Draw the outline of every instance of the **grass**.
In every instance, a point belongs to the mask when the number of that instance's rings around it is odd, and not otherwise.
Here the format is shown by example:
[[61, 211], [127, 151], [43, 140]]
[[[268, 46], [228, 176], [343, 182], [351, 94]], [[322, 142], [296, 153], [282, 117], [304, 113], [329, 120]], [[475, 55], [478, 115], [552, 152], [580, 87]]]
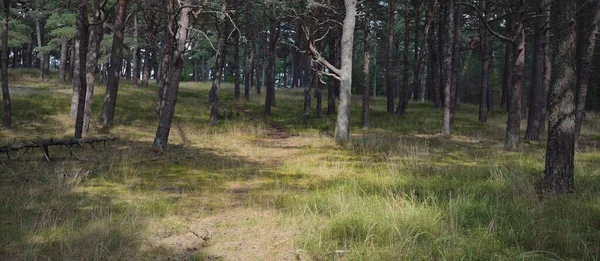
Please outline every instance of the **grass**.
[[[255, 260], [294, 258], [321, 260], [600, 260], [600, 155], [598, 151], [600, 114], [588, 113], [576, 162], [576, 194], [540, 200], [534, 188], [544, 169], [544, 144], [523, 144], [518, 152], [505, 152], [502, 147], [506, 114], [501, 112], [491, 115], [487, 124], [477, 122], [477, 106], [463, 104], [457, 114], [453, 138], [440, 138], [441, 111], [433, 109], [431, 104], [410, 103], [406, 115], [399, 117], [386, 115], [384, 100], [375, 99], [370, 130], [361, 130], [359, 99], [355, 99], [352, 110], [352, 142], [343, 148], [335, 145], [331, 138], [336, 115], [306, 118], [302, 114], [302, 91], [277, 90], [277, 106], [270, 117], [262, 117], [264, 96], [253, 94], [250, 101], [234, 101], [231, 85], [221, 90], [222, 111], [235, 112], [238, 106], [258, 117], [249, 118], [243, 113], [227, 113], [216, 128], [208, 125], [208, 84], [182, 83], [167, 155], [159, 156], [152, 154], [151, 145], [157, 123], [153, 110], [156, 88], [134, 90], [125, 80], [120, 89], [114, 134], [121, 139], [105, 147], [76, 149], [81, 161], [68, 156], [68, 151], [52, 149], [53, 162], [44, 162], [41, 154], [33, 150], [23, 161], [1, 159], [5, 163], [0, 170], [0, 259], [20, 259], [116, 260], [120, 259]], [[69, 117], [70, 85], [38, 81], [33, 71], [11, 71], [11, 86], [17, 86], [13, 99], [15, 129], [0, 129], [0, 142], [70, 136], [74, 123]], [[97, 85], [93, 119], [97, 119], [104, 87]], [[295, 135], [284, 139], [272, 135], [272, 123]]]

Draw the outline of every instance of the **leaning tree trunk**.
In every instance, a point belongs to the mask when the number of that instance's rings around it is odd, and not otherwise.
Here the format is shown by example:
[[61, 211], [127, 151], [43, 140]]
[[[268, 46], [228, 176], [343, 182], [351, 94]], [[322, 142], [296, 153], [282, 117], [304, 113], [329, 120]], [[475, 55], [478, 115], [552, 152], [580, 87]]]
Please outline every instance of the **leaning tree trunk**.
[[557, 45], [555, 56], [554, 76], [549, 95], [549, 115], [548, 136], [545, 167], [545, 175], [542, 181], [543, 190], [548, 193], [557, 194], [571, 193], [574, 189], [574, 162], [575, 136], [575, 125], [576, 65], [575, 57], [577, 36], [576, 17], [576, 10], [577, 6], [575, 1], [568, 1], [559, 8], [553, 8], [554, 17], [560, 21], [564, 21], [554, 34]]
[[[225, 31], [227, 22], [224, 17], [223, 19], [219, 20], [219, 34], [218, 47], [215, 61], [214, 76], [213, 82], [209, 94], [208, 101], [210, 105], [210, 124], [215, 127], [218, 123], [218, 113], [219, 97], [218, 92], [220, 87], [222, 74], [224, 63], [224, 54], [226, 47], [226, 38], [227, 36]], [[227, 10], [227, 6], [226, 1], [222, 1], [222, 7], [221, 12], [225, 13]]]
[[76, 139], [81, 139], [84, 126], [84, 117], [85, 103], [87, 91], [86, 72], [86, 59], [88, 51], [89, 32], [89, 28], [87, 6], [88, 0], [81, 0], [79, 10], [77, 21], [77, 36], [80, 40], [79, 49], [79, 67], [77, 68], [79, 77], [79, 85], [80, 83], [79, 92], [78, 103], [74, 137]]
[[[103, 20], [101, 8], [98, 3], [93, 3], [94, 11], [94, 26], [91, 28], [89, 41], [86, 70], [86, 75], [87, 89], [85, 102], [83, 132], [85, 134], [89, 131], [95, 85], [96, 75], [96, 69], [98, 65], [98, 61], [100, 52], [100, 44], [104, 35], [103, 30]], [[98, 2], [100, 1], [93, 1]]]
[[442, 128], [441, 135], [444, 136], [450, 136], [452, 126], [451, 122], [452, 118], [452, 111], [451, 107], [452, 95], [451, 88], [452, 90], [452, 79], [453, 55], [454, 50], [453, 46], [454, 42], [454, 30], [455, 24], [454, 20], [455, 10], [455, 0], [450, 0], [445, 4], [446, 22], [446, 35], [444, 45], [444, 59], [443, 63], [444, 87], [444, 104]]
[[334, 135], [335, 139], [338, 144], [344, 144], [350, 140], [350, 115], [351, 97], [352, 75], [352, 62], [354, 34], [356, 19], [356, 0], [344, 0], [345, 6], [345, 16], [342, 29], [341, 54], [340, 87], [340, 99], [336, 124]]
[[393, 75], [394, 53], [393, 55], [394, 47], [394, 35], [395, 29], [394, 29], [396, 6], [396, 0], [390, 0], [389, 7], [390, 5], [388, 22], [387, 29], [387, 53], [386, 55], [387, 61], [385, 76], [385, 83], [386, 105], [386, 109], [389, 114], [394, 114], [394, 90]]
[[547, 15], [544, 17], [538, 17], [535, 26], [533, 50], [532, 81], [531, 86], [531, 92], [529, 104], [528, 119], [527, 127], [525, 137], [525, 141], [535, 141], [539, 140], [540, 134], [543, 130], [543, 126], [546, 120], [546, 113], [547, 97], [549, 80], [545, 79], [549, 75], [550, 65], [547, 61], [549, 59], [548, 54], [548, 26], [550, 25], [549, 0], [545, 0], [536, 6], [538, 15]]
[[104, 130], [107, 131], [111, 129], [113, 125], [114, 117], [115, 112], [120, 74], [122, 63], [122, 50], [124, 38], [124, 25], [128, 0], [119, 0], [117, 8], [115, 24], [115, 28], [111, 50], [111, 58], [108, 73], [105, 97], [99, 121], [100, 125], [103, 125]]
[[3, 109], [3, 126], [6, 128], [12, 128], [12, 106], [9, 92], [8, 81], [8, 21], [10, 13], [10, 1], [4, 0], [3, 3], [3, 10], [4, 12], [2, 20], [2, 56], [0, 62], [0, 75], [2, 83]]
[[577, 147], [583, 123], [585, 112], [585, 106], [587, 98], [587, 92], [590, 75], [591, 64], [593, 58], [596, 38], [596, 34], [598, 30], [598, 21], [600, 18], [600, 1], [591, 1], [595, 2], [595, 6], [591, 6], [588, 1], [578, 0], [579, 8], [586, 13], [578, 15], [578, 33], [576, 57], [577, 64], [576, 101], [576, 123], [575, 127], [576, 145]]
[[522, 0], [517, 7], [517, 12], [513, 18], [514, 27], [513, 36], [513, 43], [514, 65], [512, 89], [509, 102], [509, 109], [504, 147], [508, 150], [517, 150], [519, 145], [521, 118], [521, 111], [525, 71], [525, 32], [524, 17], [526, 14], [526, 4]]
[[[153, 144], [154, 150], [161, 154], [164, 153], [167, 146], [170, 130], [174, 115], [181, 75], [184, 65], [184, 54], [186, 50], [186, 44], [188, 39], [190, 27], [190, 16], [192, 12], [189, 1], [183, 1], [180, 8], [179, 27], [174, 37], [176, 44], [173, 50], [172, 57], [172, 63], [169, 72], [164, 75], [164, 77], [170, 77], [169, 84], [166, 94], [164, 110], [160, 117], [159, 123]], [[170, 19], [176, 19], [173, 15]]]

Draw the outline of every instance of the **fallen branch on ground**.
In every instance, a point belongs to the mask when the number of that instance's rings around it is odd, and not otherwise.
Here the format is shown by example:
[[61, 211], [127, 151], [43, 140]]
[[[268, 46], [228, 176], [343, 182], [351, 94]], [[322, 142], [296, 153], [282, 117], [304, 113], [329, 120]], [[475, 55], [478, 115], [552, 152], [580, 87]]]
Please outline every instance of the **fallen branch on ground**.
[[40, 148], [46, 160], [50, 162], [50, 157], [49, 153], [48, 148], [52, 146], [57, 146], [61, 147], [64, 146], [69, 149], [70, 155], [80, 159], [74, 152], [73, 147], [77, 145], [82, 147], [87, 144], [91, 145], [95, 149], [95, 144], [99, 144], [102, 143], [105, 147], [106, 142], [118, 140], [114, 137], [92, 137], [94, 138], [73, 139], [69, 139], [57, 140], [53, 139], [45, 140], [30, 141], [10, 144], [8, 145], [0, 146], [0, 153], [3, 153], [7, 156], [8, 160], [11, 160], [10, 152], [19, 152], [17, 159], [20, 159], [31, 150], [38, 148]]

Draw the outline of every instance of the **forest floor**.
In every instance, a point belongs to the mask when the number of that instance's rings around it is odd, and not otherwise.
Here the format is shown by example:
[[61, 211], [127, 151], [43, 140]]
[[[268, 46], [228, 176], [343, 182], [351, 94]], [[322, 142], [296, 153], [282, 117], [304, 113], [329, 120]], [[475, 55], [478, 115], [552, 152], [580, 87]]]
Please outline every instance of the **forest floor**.
[[[544, 142], [523, 144], [518, 152], [505, 152], [502, 147], [506, 114], [499, 111], [485, 124], [477, 122], [477, 106], [463, 104], [458, 110], [454, 135], [450, 138], [440, 138], [441, 112], [428, 103], [410, 103], [406, 116], [387, 116], [383, 99], [375, 98], [370, 130], [360, 129], [360, 101], [355, 98], [352, 110], [352, 143], [342, 147], [335, 144], [332, 138], [335, 115], [307, 118], [302, 115], [302, 92], [298, 90], [278, 90], [272, 115], [267, 117], [262, 114], [264, 97], [253, 92], [250, 101], [234, 101], [232, 88], [227, 84], [221, 91], [221, 119], [217, 127], [208, 126], [208, 84], [182, 83], [167, 153], [161, 156], [153, 154], [151, 147], [157, 123], [154, 108], [156, 87], [134, 90], [126, 80], [120, 87], [115, 127], [110, 134], [120, 139], [98, 148], [75, 148], [79, 160], [63, 148], [51, 148], [52, 162], [46, 162], [41, 152], [32, 151], [19, 160], [0, 155], [0, 254], [2, 260], [58, 259], [75, 260], [340, 260], [504, 260], [508, 259], [559, 260], [600, 260], [600, 114], [588, 113], [576, 162], [576, 192], [561, 198], [539, 198], [534, 186], [544, 171]], [[16, 141], [71, 137], [75, 123], [69, 116], [71, 87], [51, 80], [39, 83], [33, 71], [10, 71], [15, 126], [12, 130], [0, 129], [0, 145]], [[96, 90], [93, 119], [97, 119], [104, 92], [101, 84]], [[90, 136], [98, 136], [94, 123]]]

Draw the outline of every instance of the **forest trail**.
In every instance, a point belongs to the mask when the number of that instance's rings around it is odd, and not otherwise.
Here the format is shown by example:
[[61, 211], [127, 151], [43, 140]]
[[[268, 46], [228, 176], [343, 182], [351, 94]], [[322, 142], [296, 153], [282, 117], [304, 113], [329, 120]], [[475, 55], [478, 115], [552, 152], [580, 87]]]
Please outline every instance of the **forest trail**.
[[[298, 136], [291, 133], [285, 128], [269, 121], [263, 117], [255, 115], [240, 105], [235, 105], [235, 110], [242, 115], [265, 126], [266, 135], [257, 137], [250, 142], [252, 147], [253, 155], [241, 153], [235, 156], [247, 158], [253, 162], [260, 163], [266, 167], [258, 173], [253, 173], [258, 179], [238, 180], [232, 181], [227, 183], [224, 191], [216, 195], [211, 195], [212, 199], [219, 198], [219, 202], [209, 215], [201, 218], [186, 218], [185, 222], [188, 229], [177, 234], [166, 237], [153, 236], [152, 244], [169, 248], [173, 254], [173, 259], [186, 259], [200, 254], [201, 260], [306, 260], [304, 254], [294, 248], [294, 238], [299, 232], [299, 226], [294, 224], [274, 207], [275, 193], [262, 182], [270, 177], [262, 177], [276, 172], [284, 160], [288, 159], [301, 151], [302, 141]], [[184, 132], [179, 125], [175, 125], [184, 143], [189, 144]], [[258, 201], [252, 197], [263, 197], [256, 203], [247, 204], [242, 202]]]

